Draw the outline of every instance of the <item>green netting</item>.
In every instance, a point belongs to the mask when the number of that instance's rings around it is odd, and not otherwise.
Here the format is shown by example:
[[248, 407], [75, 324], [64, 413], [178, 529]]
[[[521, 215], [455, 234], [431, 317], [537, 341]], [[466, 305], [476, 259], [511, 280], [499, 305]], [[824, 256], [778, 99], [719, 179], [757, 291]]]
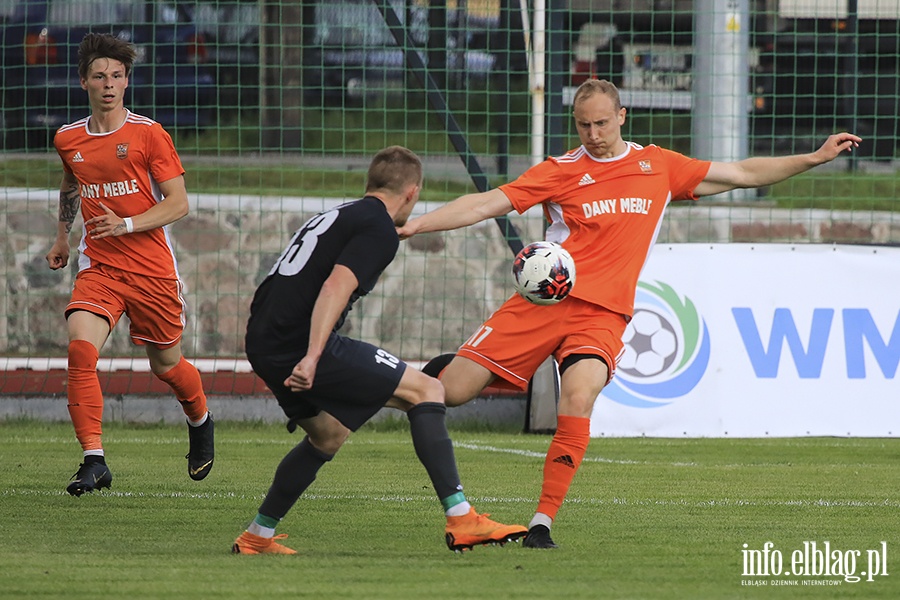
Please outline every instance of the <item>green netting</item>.
[[[698, 10], [721, 11], [726, 30], [748, 36], [743, 90], [715, 89], [716, 101], [744, 106], [739, 150], [745, 155], [811, 152], [833, 131], [853, 129], [866, 139], [857, 152], [824, 168], [742, 198], [711, 198], [691, 207], [672, 206], [659, 237], [665, 242], [899, 243], [900, 221], [896, 214], [900, 13], [896, 0], [858, 0], [855, 19], [841, 0], [749, 0], [730, 2], [584, 0], [548, 3], [543, 14], [531, 3], [508, 0], [443, 2], [317, 1], [124, 2], [111, 0], [0, 0], [3, 51], [0, 174], [3, 236], [0, 245], [0, 354], [11, 357], [64, 357], [67, 337], [63, 317], [75, 271], [50, 272], [44, 258], [53, 241], [61, 168], [49, 142], [57, 126], [89, 114], [77, 77], [73, 50], [86, 30], [112, 32], [136, 41], [140, 59], [132, 77], [129, 108], [160, 121], [171, 133], [184, 163], [193, 211], [172, 227], [190, 314], [184, 345], [189, 357], [241, 358], [249, 298], [294, 229], [318, 209], [361, 194], [369, 157], [385, 145], [402, 144], [416, 151], [427, 165], [422, 207], [515, 178], [542, 155], [560, 153], [579, 144], [570, 117], [572, 90], [587, 77], [609, 78], [620, 87], [628, 111], [625, 138], [694, 153], [705, 116], [696, 110], [697, 43], [706, 32], [695, 30]], [[349, 333], [383, 345], [411, 362], [455, 349], [510, 292], [510, 237], [528, 241], [541, 237], [540, 214], [512, 217], [518, 231], [503, 233], [494, 223], [408, 241], [374, 293], [353, 310]], [[104, 356], [140, 356], [120, 324], [104, 350]], [[545, 48], [543, 88], [534, 74], [539, 47]], [[711, 127], [702, 135], [734, 137], [735, 132]], [[394, 12], [400, 27], [389, 28], [383, 13]], [[418, 74], [411, 53], [428, 67]], [[547, 114], [535, 120], [538, 97]]]

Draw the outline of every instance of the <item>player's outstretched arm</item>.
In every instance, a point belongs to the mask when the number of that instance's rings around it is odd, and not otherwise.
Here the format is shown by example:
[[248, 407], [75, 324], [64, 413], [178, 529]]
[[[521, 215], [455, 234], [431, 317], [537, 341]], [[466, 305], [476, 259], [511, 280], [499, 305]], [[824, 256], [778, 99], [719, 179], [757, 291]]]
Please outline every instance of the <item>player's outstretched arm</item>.
[[850, 133], [840, 133], [829, 136], [819, 149], [811, 153], [777, 157], [756, 157], [734, 162], [713, 162], [706, 177], [694, 191], [695, 195], [700, 196], [715, 194], [738, 188], [747, 188], [760, 187], [774, 184], [806, 171], [816, 166], [832, 161], [842, 153], [851, 151], [862, 141], [860, 137]]
[[396, 229], [401, 239], [405, 239], [419, 233], [423, 233], [456, 229], [467, 226], [492, 218], [506, 214], [513, 209], [511, 202], [500, 189], [493, 189], [483, 192], [463, 195], [439, 208], [424, 215], [409, 220], [404, 226]]

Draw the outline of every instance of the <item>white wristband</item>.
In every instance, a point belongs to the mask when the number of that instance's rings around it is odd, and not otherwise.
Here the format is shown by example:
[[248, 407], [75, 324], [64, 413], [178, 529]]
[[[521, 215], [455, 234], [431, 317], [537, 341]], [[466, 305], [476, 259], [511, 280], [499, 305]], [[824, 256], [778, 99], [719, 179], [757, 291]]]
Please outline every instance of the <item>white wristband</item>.
[[134, 226], [133, 221], [131, 217], [127, 217], [123, 219], [126, 228], [126, 232], [130, 234], [134, 232]]

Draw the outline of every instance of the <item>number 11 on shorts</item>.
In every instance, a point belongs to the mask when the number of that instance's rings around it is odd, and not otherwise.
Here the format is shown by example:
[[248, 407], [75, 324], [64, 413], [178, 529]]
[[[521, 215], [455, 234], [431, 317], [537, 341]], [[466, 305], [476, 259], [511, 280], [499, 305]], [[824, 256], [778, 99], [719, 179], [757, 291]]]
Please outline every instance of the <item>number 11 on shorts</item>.
[[492, 327], [485, 326], [481, 326], [465, 343], [466, 346], [476, 347], [493, 331]]

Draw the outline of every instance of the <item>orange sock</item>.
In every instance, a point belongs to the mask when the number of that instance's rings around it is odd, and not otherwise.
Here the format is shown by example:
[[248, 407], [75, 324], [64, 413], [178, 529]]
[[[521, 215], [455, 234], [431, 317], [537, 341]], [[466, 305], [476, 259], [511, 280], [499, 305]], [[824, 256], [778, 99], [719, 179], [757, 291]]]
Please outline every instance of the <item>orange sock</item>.
[[68, 347], [68, 364], [67, 385], [68, 409], [75, 431], [76, 437], [85, 451], [102, 449], [101, 437], [102, 429], [103, 397], [96, 369], [99, 353], [94, 345], [84, 340], [72, 340]]
[[570, 416], [560, 415], [556, 432], [547, 453], [544, 466], [544, 476], [542, 489], [537, 511], [547, 515], [553, 520], [560, 508], [587, 449], [590, 438], [590, 419]]
[[167, 372], [156, 376], [170, 386], [175, 393], [177, 399], [181, 404], [185, 415], [192, 421], [199, 421], [207, 414], [207, 400], [203, 390], [201, 378], [198, 370], [182, 356], [178, 364]]

